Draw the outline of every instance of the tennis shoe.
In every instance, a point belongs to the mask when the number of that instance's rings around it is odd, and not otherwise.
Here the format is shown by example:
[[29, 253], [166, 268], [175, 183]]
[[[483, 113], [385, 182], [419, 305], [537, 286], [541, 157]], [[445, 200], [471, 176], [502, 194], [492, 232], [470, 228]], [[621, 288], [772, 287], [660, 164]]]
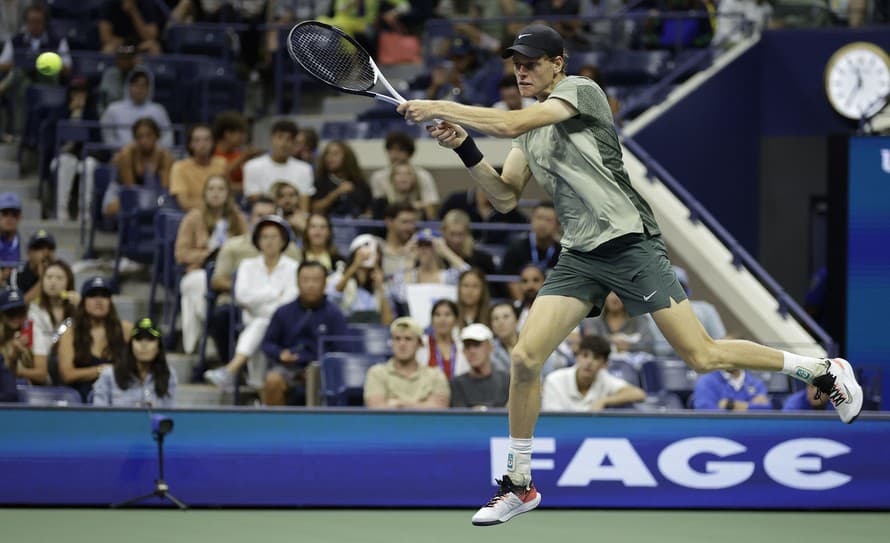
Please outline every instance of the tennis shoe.
[[472, 523], [477, 526], [487, 526], [503, 523], [520, 514], [533, 510], [540, 504], [542, 497], [531, 482], [528, 486], [514, 485], [507, 474], [501, 480], [495, 480], [499, 487], [495, 496], [472, 517]]
[[223, 389], [230, 389], [234, 387], [234, 375], [229, 372], [225, 366], [208, 370], [204, 372], [203, 376], [205, 380]]
[[816, 398], [825, 393], [834, 406], [842, 421], [847, 424], [852, 423], [859, 415], [862, 409], [863, 401], [863, 391], [856, 379], [853, 369], [849, 362], [840, 358], [826, 360], [827, 366], [825, 373], [813, 379], [812, 383], [818, 390]]

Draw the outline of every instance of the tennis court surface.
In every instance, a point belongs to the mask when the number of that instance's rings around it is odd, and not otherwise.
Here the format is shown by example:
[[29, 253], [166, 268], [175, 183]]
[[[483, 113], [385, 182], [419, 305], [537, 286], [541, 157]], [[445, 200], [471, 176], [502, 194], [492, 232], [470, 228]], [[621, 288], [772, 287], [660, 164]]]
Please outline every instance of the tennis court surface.
[[250, 543], [283, 542], [328, 543], [388, 543], [415, 542], [498, 543], [575, 541], [611, 543], [634, 542], [680, 543], [713, 542], [726, 543], [832, 541], [851, 543], [886, 542], [890, 531], [890, 517], [887, 513], [638, 511], [572, 510], [541, 510], [517, 518], [505, 525], [481, 528], [470, 525], [471, 510], [197, 510], [184, 511], [138, 509], [124, 510], [84, 509], [1, 509], [0, 516], [4, 541], [22, 543], [63, 541], [67, 543], [180, 543]]

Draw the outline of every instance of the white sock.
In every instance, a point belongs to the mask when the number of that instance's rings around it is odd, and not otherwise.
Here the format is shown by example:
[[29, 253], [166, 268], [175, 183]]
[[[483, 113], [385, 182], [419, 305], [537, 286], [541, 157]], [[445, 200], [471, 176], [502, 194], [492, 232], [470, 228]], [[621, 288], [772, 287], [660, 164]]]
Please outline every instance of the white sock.
[[827, 368], [826, 360], [798, 355], [783, 351], [784, 356], [782, 373], [810, 384], [814, 378], [825, 373]]
[[531, 469], [530, 465], [531, 459], [533, 438], [515, 438], [511, 436], [509, 450], [507, 460], [507, 474], [514, 485], [525, 486], [531, 482]]

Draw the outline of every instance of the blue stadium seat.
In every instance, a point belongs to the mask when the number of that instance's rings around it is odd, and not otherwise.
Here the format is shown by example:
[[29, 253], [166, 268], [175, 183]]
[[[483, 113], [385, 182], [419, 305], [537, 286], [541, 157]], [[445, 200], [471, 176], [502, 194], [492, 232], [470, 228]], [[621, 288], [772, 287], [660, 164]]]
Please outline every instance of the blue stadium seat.
[[97, 25], [86, 22], [82, 19], [67, 19], [53, 18], [50, 22], [50, 27], [53, 33], [59, 38], [66, 38], [70, 50], [74, 51], [78, 50], [91, 51], [99, 50], [101, 45]]
[[73, 73], [81, 75], [87, 78], [93, 87], [99, 84], [103, 73], [106, 69], [114, 64], [114, 56], [90, 51], [72, 51], [72, 69]]
[[95, 254], [94, 247], [95, 233], [97, 229], [108, 231], [113, 229], [116, 222], [104, 216], [102, 208], [102, 202], [110, 184], [116, 179], [117, 173], [117, 169], [114, 165], [108, 164], [98, 164], [94, 172], [90, 209], [86, 212], [90, 215], [89, 228], [89, 232], [85, 251], [84, 258], [93, 258]]
[[640, 371], [644, 390], [649, 394], [654, 394], [664, 391], [676, 393], [684, 403], [693, 392], [698, 375], [681, 360], [663, 359], [657, 359], [643, 363]]
[[667, 72], [671, 55], [669, 51], [624, 51], [613, 53], [602, 67], [610, 85], [636, 85], [655, 82]]
[[167, 26], [167, 44], [170, 51], [176, 53], [202, 55], [227, 59], [231, 58], [232, 44], [229, 29], [224, 25], [209, 24], [203, 23], [201, 24], [171, 25]]
[[640, 376], [636, 369], [629, 363], [623, 360], [609, 360], [607, 368], [607, 371], [611, 374], [622, 379], [632, 385], [639, 387], [640, 385]]
[[82, 405], [80, 393], [76, 389], [66, 387], [26, 386], [17, 388], [20, 402], [31, 405], [50, 406], [77, 406]]
[[321, 359], [321, 379], [322, 397], [326, 404], [338, 406], [363, 404], [363, 389], [367, 372], [370, 367], [385, 360], [379, 355], [374, 355], [350, 353], [328, 353]]
[[388, 327], [378, 324], [351, 323], [348, 335], [336, 336], [320, 336], [319, 341], [319, 357], [325, 356], [324, 354], [337, 349], [344, 351], [384, 356], [388, 357], [391, 355], [390, 334]]
[[122, 186], [119, 193], [120, 209], [118, 220], [118, 242], [114, 262], [111, 283], [116, 290], [119, 286], [120, 262], [123, 257], [146, 265], [151, 263], [155, 254], [155, 244], [154, 217], [158, 210], [159, 189], [152, 187], [142, 187], [138, 186], [130, 187]]
[[91, 23], [95, 25], [101, 8], [108, 0], [48, 0], [46, 3], [49, 8], [53, 18], [57, 18], [79, 19], [83, 23]]
[[175, 338], [175, 324], [179, 308], [179, 284], [184, 271], [182, 267], [176, 264], [174, 256], [175, 242], [180, 224], [184, 216], [183, 211], [168, 209], [160, 209], [154, 214], [153, 223], [154, 254], [149, 299], [151, 316], [155, 316], [155, 306], [156, 292], [159, 285], [164, 287], [161, 326], [168, 331], [165, 341], [166, 348], [172, 348]]
[[326, 140], [337, 139], [343, 140], [352, 139], [360, 139], [374, 136], [368, 134], [376, 134], [369, 130], [369, 123], [365, 122], [347, 121], [330, 121], [323, 123], [321, 131], [321, 138]]
[[656, 394], [649, 394], [644, 401], [633, 404], [633, 409], [637, 411], [646, 412], [660, 412], [670, 410], [683, 410], [684, 406], [683, 402], [677, 394], [662, 391]]

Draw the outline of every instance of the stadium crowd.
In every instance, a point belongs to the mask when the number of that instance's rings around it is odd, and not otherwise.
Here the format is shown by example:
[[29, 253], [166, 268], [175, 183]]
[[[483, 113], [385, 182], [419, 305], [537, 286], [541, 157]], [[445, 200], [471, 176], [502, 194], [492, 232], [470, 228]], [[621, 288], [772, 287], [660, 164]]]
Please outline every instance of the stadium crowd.
[[[403, 63], [421, 60], [421, 32], [432, 17], [454, 22], [436, 57], [440, 60], [411, 84], [421, 96], [518, 110], [526, 105], [498, 54], [503, 40], [523, 23], [505, 23], [497, 17], [564, 16], [557, 24], [573, 51], [594, 51], [615, 34], [612, 22], [584, 24], [575, 18], [620, 13], [623, 2], [561, 1], [305, 1], [113, 0], [86, 3], [77, 10], [61, 1], [48, 5], [0, 1], [6, 38], [0, 58], [0, 92], [8, 113], [2, 137], [28, 147], [28, 89], [65, 88], [57, 120], [92, 122], [88, 139], [54, 145], [43, 176], [51, 179], [55, 195], [46, 212], [61, 221], [85, 219], [124, 227], [132, 219], [123, 198], [143, 194], [179, 221], [172, 257], [177, 265], [176, 304], [180, 318], [174, 348], [192, 354], [210, 337], [216, 356], [203, 356], [193, 378], [225, 389], [246, 386], [256, 390], [262, 405], [360, 403], [372, 408], [504, 407], [509, 389], [510, 354], [529, 307], [560, 254], [560, 227], [552, 204], [540, 201], [529, 210], [498, 213], [479, 189], [440, 195], [434, 174], [414, 164], [415, 134], [391, 130], [381, 142], [389, 164], [371, 173], [346, 139], [327, 138], [321, 147], [319, 133], [285, 118], [271, 124], [268, 150], [251, 145], [251, 117], [265, 113], [244, 103], [199, 120], [156, 98], [157, 75], [146, 60], [178, 48], [176, 28], [205, 24], [235, 25], [226, 34], [226, 54], [234, 57], [238, 79], [271, 83], [281, 28], [307, 18], [322, 18], [354, 34], [379, 58]], [[43, 229], [24, 240], [19, 231], [24, 206], [18, 193], [0, 193], [0, 401], [17, 401], [17, 386], [69, 386], [85, 401], [104, 406], [175, 405], [178, 382], [166, 359], [165, 332], [148, 317], [132, 323], [118, 317], [113, 298], [119, 281], [96, 275], [77, 288], [70, 264], [56, 257], [54, 233]], [[675, 356], [649, 317], [630, 318], [620, 299], [612, 293], [599, 317], [588, 319], [549, 358], [544, 369], [544, 410], [582, 412], [665, 399], [645, 381], [646, 368]], [[753, 374], [718, 372], [702, 378], [666, 406], [740, 410], [780, 407], [783, 397], [770, 398], [767, 385]], [[320, 394], [326, 362], [354, 354], [366, 364], [361, 396], [345, 398]], [[620, 35], [624, 45], [644, 50], [672, 47], [676, 29], [651, 11]], [[69, 37], [88, 44], [91, 38], [64, 25], [88, 12], [96, 14], [94, 49], [113, 57], [100, 73], [83, 74]], [[740, 39], [741, 33], [704, 19], [693, 19], [682, 40], [687, 47], [722, 46]], [[716, 13], [738, 13], [758, 27], [768, 24], [771, 4], [753, 0], [722, 0]], [[46, 77], [19, 60], [22, 53], [58, 52], [64, 65], [60, 74]], [[692, 306], [712, 337], [725, 337], [726, 330], [713, 304], [697, 299]], [[784, 400], [786, 409], [825, 409], [826, 402], [813, 390], [802, 390]], [[689, 1], [669, 3], [645, 2], [636, 6], [670, 11], [716, 9], [709, 2]], [[115, 176], [101, 195], [94, 189], [97, 169], [111, 165]], [[577, 70], [605, 85], [600, 66], [584, 64]], [[849, 2], [849, 23], [861, 23], [859, 3]], [[367, 339], [384, 336], [383, 348], [368, 350]], [[684, 287], [690, 293], [685, 271], [677, 270]], [[613, 95], [613, 111], [622, 108]]]

